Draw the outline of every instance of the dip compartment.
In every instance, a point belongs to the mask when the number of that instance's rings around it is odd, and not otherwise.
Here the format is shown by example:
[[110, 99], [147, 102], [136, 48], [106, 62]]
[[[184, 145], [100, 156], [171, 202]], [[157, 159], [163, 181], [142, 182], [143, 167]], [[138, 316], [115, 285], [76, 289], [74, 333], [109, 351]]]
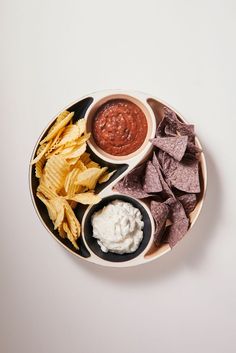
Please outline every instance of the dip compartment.
[[[152, 245], [153, 239], [154, 222], [147, 206], [142, 202], [138, 200], [126, 195], [116, 194], [112, 194], [112, 195], [105, 197], [97, 204], [89, 207], [84, 215], [82, 223], [82, 236], [83, 236], [87, 246], [92, 252], [92, 256], [100, 257], [100, 260], [118, 263], [133, 260], [136, 258], [143, 257], [144, 252], [148, 251], [147, 249]], [[110, 203], [115, 200], [119, 200], [130, 203], [135, 207], [139, 209], [142, 215], [142, 219], [144, 223], [143, 232], [143, 238], [137, 250], [132, 253], [118, 254], [111, 252], [106, 253], [102, 251], [98, 243], [97, 244], [97, 239], [93, 237], [93, 229], [92, 225], [91, 220], [92, 215], [99, 210]]]
[[[88, 144], [93, 151], [102, 159], [110, 162], [119, 163], [123, 163], [127, 162], [132, 163], [132, 160], [135, 159], [135, 164], [137, 164], [136, 158], [140, 160], [151, 150], [152, 146], [149, 140], [154, 137], [156, 128], [156, 120], [152, 110], [148, 104], [147, 104], [146, 100], [142, 98], [142, 95], [132, 96], [128, 94], [117, 93], [109, 95], [101, 97], [94, 101], [94, 102], [88, 110], [86, 114], [87, 120], [87, 132], [91, 132], [91, 136], [88, 142]], [[147, 132], [144, 141], [139, 148], [137, 148], [134, 152], [124, 155], [114, 155], [106, 152], [101, 148], [97, 144], [93, 135], [93, 127], [94, 119], [97, 113], [104, 105], [116, 101], [127, 101], [132, 103], [138, 107], [142, 112], [146, 118], [147, 126]]]

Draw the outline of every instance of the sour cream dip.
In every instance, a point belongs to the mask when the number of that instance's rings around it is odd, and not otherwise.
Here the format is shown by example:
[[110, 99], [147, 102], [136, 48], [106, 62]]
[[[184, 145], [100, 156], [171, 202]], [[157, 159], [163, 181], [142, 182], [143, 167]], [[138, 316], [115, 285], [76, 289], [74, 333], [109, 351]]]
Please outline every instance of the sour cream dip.
[[139, 209], [134, 207], [131, 203], [125, 202], [121, 200], [115, 200], [93, 214], [91, 220], [93, 228], [93, 237], [97, 239], [97, 241], [103, 252], [108, 252], [108, 251], [119, 254], [131, 253], [137, 250], [143, 238], [143, 229], [144, 223], [142, 220], [142, 215]]

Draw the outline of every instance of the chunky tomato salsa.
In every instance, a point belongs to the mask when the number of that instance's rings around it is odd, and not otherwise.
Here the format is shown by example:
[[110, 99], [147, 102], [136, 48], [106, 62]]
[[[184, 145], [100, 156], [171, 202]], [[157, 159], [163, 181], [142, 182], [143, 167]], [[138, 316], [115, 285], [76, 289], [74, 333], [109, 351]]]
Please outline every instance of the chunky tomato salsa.
[[96, 143], [100, 148], [111, 155], [120, 156], [131, 154], [141, 147], [146, 137], [148, 127], [146, 118], [142, 110], [135, 104], [130, 101], [123, 99], [116, 99], [109, 101], [100, 107], [96, 113], [93, 121], [92, 130], [93, 136]]

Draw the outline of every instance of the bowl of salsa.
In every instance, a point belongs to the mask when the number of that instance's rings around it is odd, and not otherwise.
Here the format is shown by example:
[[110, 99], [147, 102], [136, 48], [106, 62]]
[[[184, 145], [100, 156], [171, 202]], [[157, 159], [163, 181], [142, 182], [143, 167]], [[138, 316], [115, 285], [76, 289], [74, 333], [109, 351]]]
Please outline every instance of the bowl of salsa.
[[121, 94], [116, 94], [114, 95], [110, 95], [94, 103], [87, 116], [87, 131], [91, 133], [90, 144], [104, 157], [120, 160], [129, 159], [141, 153], [150, 144], [149, 140], [155, 132], [155, 118], [149, 108], [145, 101], [143, 102], [135, 97], [133, 97]]

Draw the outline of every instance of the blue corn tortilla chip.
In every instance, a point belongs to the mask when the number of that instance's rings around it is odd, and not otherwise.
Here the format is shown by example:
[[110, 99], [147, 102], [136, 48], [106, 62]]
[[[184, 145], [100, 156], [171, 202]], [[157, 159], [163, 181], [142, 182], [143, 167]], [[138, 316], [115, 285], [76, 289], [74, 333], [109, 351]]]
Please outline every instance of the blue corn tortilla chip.
[[182, 204], [187, 215], [189, 215], [195, 208], [197, 203], [197, 199], [196, 194], [185, 194], [180, 196], [179, 195], [178, 199], [181, 203]]
[[171, 197], [175, 198], [175, 197], [171, 189], [167, 183], [164, 179], [164, 177], [163, 177], [160, 164], [156, 156], [155, 151], [153, 154], [152, 163], [155, 168], [157, 172], [162, 186], [163, 192], [165, 198]]
[[160, 163], [162, 171], [166, 181], [170, 188], [172, 186], [169, 184], [168, 175], [175, 171], [176, 166], [170, 161], [172, 161], [172, 157], [171, 157], [165, 152], [160, 150], [158, 153], [158, 159]]
[[170, 122], [168, 118], [169, 117], [164, 116], [157, 127], [156, 132], [156, 137], [161, 136], [159, 137], [171, 136], [175, 136], [177, 135], [176, 124], [175, 122]]
[[184, 158], [179, 162], [177, 161], [166, 153], [162, 153], [162, 169], [167, 182], [170, 187], [174, 187], [182, 191], [189, 193], [200, 193], [199, 169], [199, 165], [198, 160], [194, 159], [190, 159]]
[[176, 166], [175, 170], [168, 177], [168, 179], [171, 185], [180, 190], [189, 193], [199, 193], [200, 191], [199, 170], [198, 161], [196, 160], [187, 160], [188, 159], [176, 163], [176, 161], [172, 162], [172, 164]]
[[[163, 111], [163, 117], [158, 126], [156, 132], [156, 137], [170, 137], [187, 136], [188, 138], [188, 142], [186, 150], [186, 152], [191, 158], [195, 158], [198, 159], [199, 157], [199, 153], [202, 151], [196, 146], [195, 141], [195, 136], [194, 125], [185, 123], [178, 118], [174, 111], [164, 106]], [[172, 155], [174, 158], [176, 157]]]
[[159, 136], [163, 137], [166, 136], [176, 136], [177, 134], [177, 121], [178, 119], [174, 112], [172, 111], [168, 108], [164, 106], [162, 110], [160, 118], [161, 118], [161, 120], [158, 125], [156, 131], [156, 137]]
[[171, 137], [178, 136], [175, 129], [173, 129], [170, 125], [166, 125], [164, 128], [164, 135], [167, 137]]
[[200, 153], [201, 151], [201, 149], [193, 143], [192, 142], [188, 142], [187, 145], [187, 151], [191, 153]]
[[184, 136], [188, 136], [188, 142], [191, 144], [195, 145], [195, 138], [194, 125], [185, 123], [180, 120], [175, 113], [175, 112], [170, 109], [164, 106], [163, 111], [163, 117], [158, 126], [156, 132], [156, 137], [165, 137]]
[[159, 245], [161, 241], [162, 236], [164, 232], [165, 228], [166, 221], [168, 217], [169, 211], [169, 207], [165, 204], [160, 202], [152, 201], [151, 200], [150, 207], [151, 213], [153, 217], [155, 222], [155, 226], [154, 241], [156, 245]]
[[151, 161], [148, 161], [146, 166], [145, 177], [144, 176], [143, 190], [148, 193], [155, 193], [160, 192], [163, 190], [159, 175], [157, 172], [156, 168], [154, 166]]
[[170, 109], [166, 107], [164, 109], [164, 116], [162, 125], [164, 124], [170, 128], [171, 128], [172, 133], [174, 130], [176, 134], [178, 131], [180, 135], [188, 136], [192, 136], [195, 134], [194, 131], [194, 125], [190, 124], [187, 124], [181, 121], [180, 120], [175, 113], [175, 112]]
[[194, 129], [194, 125], [190, 124], [185, 124], [187, 123], [180, 122], [180, 120], [178, 120], [177, 126], [177, 130], [180, 134], [180, 135], [184, 136], [188, 136], [191, 137], [195, 135]]
[[153, 145], [166, 152], [171, 156], [180, 162], [183, 157], [187, 147], [188, 141], [188, 136], [184, 136], [166, 137], [159, 137], [159, 136], [155, 138], [150, 140]]
[[189, 221], [188, 217], [187, 217], [183, 206], [180, 201], [171, 198], [167, 200], [166, 199], [165, 204], [169, 206], [169, 217], [172, 223], [170, 226], [166, 227], [164, 236], [165, 242], [166, 240], [172, 249], [180, 240], [181, 240], [188, 230], [189, 226]]
[[145, 171], [145, 163], [143, 163], [135, 168], [130, 172], [114, 186], [114, 190], [115, 190], [121, 193], [126, 194], [139, 199], [145, 198], [151, 196], [143, 190], [142, 182], [142, 178]]

